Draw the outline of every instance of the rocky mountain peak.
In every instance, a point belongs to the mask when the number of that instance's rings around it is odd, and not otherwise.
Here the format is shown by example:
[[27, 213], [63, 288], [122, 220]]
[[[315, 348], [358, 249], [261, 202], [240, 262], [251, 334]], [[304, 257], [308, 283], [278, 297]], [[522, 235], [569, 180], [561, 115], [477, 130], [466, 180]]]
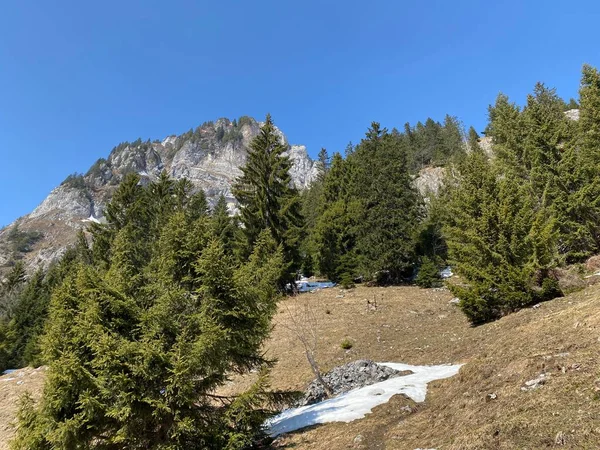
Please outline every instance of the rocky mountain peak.
[[[144, 181], [153, 181], [165, 170], [174, 179], [188, 178], [196, 187], [205, 191], [210, 204], [214, 204], [220, 195], [225, 196], [231, 208], [235, 208], [236, 202], [231, 191], [232, 184], [241, 173], [240, 169], [245, 163], [250, 141], [259, 134], [261, 123], [250, 117], [244, 116], [236, 120], [224, 118], [207, 122], [180, 135], [170, 135], [161, 140], [125, 142], [114, 147], [107, 158], [99, 158], [85, 174], [71, 174], [43, 200], [32, 212], [0, 231], [0, 263], [7, 263], [14, 256], [15, 250], [10, 241], [10, 231], [17, 228], [23, 233], [41, 233], [43, 237], [32, 246], [32, 250], [23, 255], [31, 265], [43, 264], [59, 255], [73, 240], [77, 229], [83, 228], [88, 221], [102, 221], [105, 208], [120, 181], [129, 173], [138, 173]], [[304, 145], [290, 145], [284, 133], [277, 129], [281, 141], [288, 149], [287, 153], [292, 162], [291, 176], [293, 184], [299, 189], [306, 189], [317, 176], [317, 165], [309, 156]]]

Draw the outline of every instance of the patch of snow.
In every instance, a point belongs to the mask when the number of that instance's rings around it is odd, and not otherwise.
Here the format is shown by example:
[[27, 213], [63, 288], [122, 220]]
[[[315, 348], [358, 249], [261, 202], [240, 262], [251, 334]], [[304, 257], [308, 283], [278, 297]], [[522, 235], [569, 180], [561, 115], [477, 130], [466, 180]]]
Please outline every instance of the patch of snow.
[[138, 174], [139, 175], [143, 177], [149, 177], [149, 175], [147, 171], [145, 170], [141, 171], [139, 171]]
[[442, 279], [446, 279], [451, 277], [454, 275], [450, 266], [447, 267], [441, 271], [440, 272], [439, 274]]
[[320, 282], [314, 282], [305, 280], [301, 280], [295, 283], [297, 284], [298, 292], [302, 293], [309, 292], [313, 292], [320, 289], [335, 287], [336, 284], [330, 281]]
[[82, 222], [92, 222], [100, 224], [101, 222], [91, 214], [87, 219], [83, 219]]
[[416, 402], [423, 402], [426, 396], [427, 384], [432, 381], [451, 377], [457, 374], [462, 365], [415, 366], [399, 363], [377, 363], [401, 371], [411, 370], [413, 374], [390, 379], [354, 390], [322, 402], [297, 408], [292, 408], [285, 410], [277, 416], [266, 422], [267, 432], [273, 437], [312, 425], [330, 422], [350, 422], [362, 418], [375, 407], [388, 402], [393, 395], [404, 394]]

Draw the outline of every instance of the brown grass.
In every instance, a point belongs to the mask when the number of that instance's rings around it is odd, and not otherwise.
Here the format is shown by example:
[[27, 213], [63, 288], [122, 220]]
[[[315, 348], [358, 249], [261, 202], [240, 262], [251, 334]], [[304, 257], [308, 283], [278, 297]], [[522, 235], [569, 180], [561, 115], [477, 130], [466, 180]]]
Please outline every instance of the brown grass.
[[[455, 449], [531, 449], [553, 448], [600, 449], [600, 363], [600, 287], [592, 286], [581, 292], [516, 313], [490, 324], [475, 328], [470, 327], [456, 307], [448, 304], [448, 292], [425, 290], [407, 287], [383, 289], [360, 288], [343, 299], [334, 299], [333, 292], [313, 294], [338, 312], [323, 320], [324, 350], [321, 356], [323, 365], [332, 366], [343, 360], [367, 357], [380, 361], [387, 360], [417, 364], [466, 363], [457, 377], [429, 384], [428, 399], [409, 415], [394, 402], [381, 406], [365, 419], [346, 424], [327, 424], [279, 438], [275, 443], [278, 448], [336, 449], [359, 448], [411, 449], [420, 448]], [[287, 380], [290, 387], [296, 387], [300, 375], [289, 370], [292, 359], [301, 366], [301, 356], [296, 356], [290, 343], [290, 349], [273, 376], [278, 379], [278, 370], [284, 370], [280, 380]], [[356, 353], [349, 355], [336, 355], [331, 345], [343, 332], [356, 336]], [[364, 311], [364, 298], [384, 292], [383, 307], [372, 314]], [[549, 380], [538, 390], [525, 392], [520, 389], [526, 381], [537, 377], [541, 373], [551, 374]], [[276, 331], [269, 350], [283, 358], [285, 338]], [[485, 399], [488, 394], [496, 394], [496, 400]]]
[[0, 376], [0, 450], [9, 449], [8, 444], [10, 439], [14, 433], [14, 420], [16, 416], [19, 404], [19, 398], [27, 391], [31, 392], [34, 396], [34, 398], [38, 398], [42, 390], [45, 368], [36, 369], [26, 368], [6, 375]]
[[[272, 337], [265, 348], [267, 355], [279, 360], [272, 372], [272, 388], [291, 390], [303, 389], [313, 377], [302, 346], [289, 327], [290, 315], [307, 300], [316, 312], [319, 341], [317, 352], [318, 362], [324, 370], [360, 358], [418, 364], [465, 363], [459, 374], [453, 378], [430, 383], [426, 402], [417, 405], [402, 396], [395, 396], [389, 403], [378, 407], [363, 419], [348, 423], [333, 423], [321, 425], [280, 437], [273, 445], [278, 449], [300, 449], [331, 450], [354, 448], [361, 449], [540, 449], [549, 448], [600, 449], [600, 286], [591, 286], [580, 292], [513, 314], [493, 323], [475, 328], [470, 326], [458, 308], [450, 303], [451, 294], [443, 289], [422, 289], [411, 287], [370, 288], [362, 287], [346, 291], [335, 288], [284, 300], [276, 317]], [[3, 428], [14, 415], [18, 387], [12, 382], [6, 385], [15, 390], [3, 402], [1, 421]], [[539, 389], [527, 392], [520, 390], [526, 381], [537, 377], [541, 372], [551, 375], [545, 385]], [[223, 393], [233, 393], [252, 383], [252, 376], [235, 378], [223, 389]], [[340, 345], [345, 338], [354, 344], [350, 350], [343, 350]], [[488, 394], [496, 394], [496, 400], [485, 399]]]

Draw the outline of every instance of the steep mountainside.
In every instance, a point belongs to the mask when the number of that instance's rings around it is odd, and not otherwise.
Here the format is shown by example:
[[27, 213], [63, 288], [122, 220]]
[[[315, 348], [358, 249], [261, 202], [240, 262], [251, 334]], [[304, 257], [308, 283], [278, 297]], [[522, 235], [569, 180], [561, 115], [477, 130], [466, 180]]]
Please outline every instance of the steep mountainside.
[[[103, 210], [120, 182], [127, 173], [138, 173], [144, 181], [152, 181], [164, 170], [175, 179], [189, 178], [195, 186], [204, 190], [211, 204], [223, 193], [232, 209], [236, 206], [231, 191], [231, 186], [236, 177], [241, 174], [240, 167], [245, 163], [248, 147], [252, 139], [259, 133], [260, 123], [249, 117], [243, 117], [238, 120], [219, 119], [215, 122], [207, 122], [197, 128], [179, 136], [170, 136], [161, 141], [123, 143], [114, 148], [107, 159], [101, 158], [84, 174], [72, 174], [59, 186], [33, 211], [0, 231], [0, 271], [15, 258], [24, 258], [30, 267], [48, 263], [62, 253], [75, 237], [75, 230], [84, 228], [86, 222], [103, 220]], [[309, 156], [304, 146], [290, 145], [283, 133], [279, 131], [281, 139], [288, 147], [288, 155], [294, 164], [291, 173], [294, 184], [300, 189], [306, 188], [317, 175], [317, 166]]]

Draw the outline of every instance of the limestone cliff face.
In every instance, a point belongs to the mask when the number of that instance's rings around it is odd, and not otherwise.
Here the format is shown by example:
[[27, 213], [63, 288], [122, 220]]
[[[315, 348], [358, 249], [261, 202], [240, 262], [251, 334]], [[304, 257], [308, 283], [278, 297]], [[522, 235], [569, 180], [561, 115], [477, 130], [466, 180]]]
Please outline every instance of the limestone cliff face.
[[[232, 207], [236, 206], [231, 190], [233, 182], [241, 173], [240, 167], [245, 164], [249, 143], [259, 133], [261, 124], [252, 118], [244, 117], [237, 121], [222, 119], [206, 123], [197, 128], [179, 136], [169, 136], [161, 141], [124, 143], [115, 147], [107, 158], [98, 160], [86, 174], [69, 176], [63, 183], [52, 191], [34, 211], [0, 231], [0, 266], [10, 260], [12, 248], [9, 236], [16, 226], [22, 232], [41, 232], [43, 235], [24, 256], [31, 266], [43, 264], [57, 257], [73, 240], [77, 229], [84, 228], [89, 221], [102, 221], [105, 207], [119, 183], [127, 173], [138, 173], [144, 181], [153, 181], [164, 171], [176, 179], [189, 178], [196, 187], [204, 190], [212, 205], [222, 193]], [[309, 156], [304, 146], [290, 145], [282, 131], [277, 130], [281, 140], [288, 148], [288, 153], [293, 165], [291, 171], [292, 181], [298, 189], [307, 188], [317, 175], [317, 165]]]

